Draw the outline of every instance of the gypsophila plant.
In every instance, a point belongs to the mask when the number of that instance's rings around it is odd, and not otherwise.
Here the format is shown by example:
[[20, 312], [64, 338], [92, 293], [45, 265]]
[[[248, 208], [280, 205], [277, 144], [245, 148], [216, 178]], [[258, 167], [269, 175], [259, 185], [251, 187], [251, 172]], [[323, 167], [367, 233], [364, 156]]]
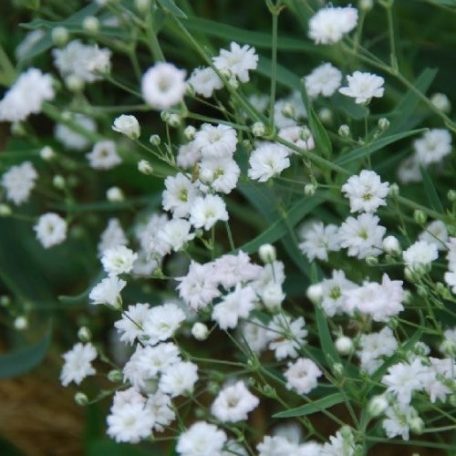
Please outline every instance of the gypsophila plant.
[[43, 358], [50, 340], [49, 321], [53, 320], [54, 344], [62, 355], [60, 382], [74, 389], [77, 404], [101, 406], [104, 432], [117, 443], [139, 444], [150, 455], [209, 456], [356, 456], [388, 453], [391, 446], [400, 445], [437, 455], [456, 453], [456, 170], [452, 139], [456, 129], [451, 103], [455, 97], [453, 65], [455, 1], [382, 0], [338, 1], [254, 0], [250, 5], [237, 2], [172, 0], [99, 0], [91, 2], [52, 3], [34, 11], [16, 48], [0, 48], [0, 81], [6, 88], [0, 102], [0, 120], [11, 129], [1, 155], [1, 279], [8, 291], [2, 296], [2, 319], [31, 344], [11, 358], [11, 375], [30, 369]]

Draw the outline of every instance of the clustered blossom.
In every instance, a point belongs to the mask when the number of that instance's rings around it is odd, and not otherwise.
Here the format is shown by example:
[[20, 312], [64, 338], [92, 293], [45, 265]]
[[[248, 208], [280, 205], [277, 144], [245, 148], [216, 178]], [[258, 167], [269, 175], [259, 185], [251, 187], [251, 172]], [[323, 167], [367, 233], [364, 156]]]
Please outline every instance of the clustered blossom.
[[356, 9], [351, 7], [327, 7], [319, 10], [309, 21], [309, 37], [317, 44], [333, 44], [339, 41], [356, 27], [358, 19], [358, 13]]

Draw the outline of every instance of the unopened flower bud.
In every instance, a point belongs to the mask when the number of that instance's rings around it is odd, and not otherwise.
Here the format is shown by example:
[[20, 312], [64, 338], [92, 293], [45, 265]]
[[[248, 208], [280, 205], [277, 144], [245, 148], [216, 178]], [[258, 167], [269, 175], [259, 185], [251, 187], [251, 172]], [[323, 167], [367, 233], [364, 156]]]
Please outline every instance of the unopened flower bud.
[[388, 192], [389, 196], [390, 196], [394, 197], [399, 195], [400, 190], [398, 184], [394, 183], [390, 185]]
[[265, 136], [266, 128], [263, 122], [255, 122], [252, 126], [251, 130], [253, 135], [257, 137]]
[[28, 326], [28, 319], [24, 316], [19, 316], [15, 318], [14, 323], [14, 327], [15, 329], [20, 331], [26, 329]]
[[12, 211], [11, 207], [5, 204], [0, 204], [0, 217], [6, 217], [11, 215], [12, 213]]
[[69, 33], [68, 31], [65, 27], [59, 26], [52, 29], [51, 35], [53, 43], [57, 46], [64, 46], [67, 42], [69, 38]]
[[424, 428], [425, 427], [424, 422], [420, 417], [416, 416], [416, 417], [411, 418], [408, 424], [409, 424], [411, 431], [417, 434], [421, 434], [423, 432]]
[[398, 240], [395, 236], [390, 235], [390, 236], [385, 237], [382, 242], [382, 246], [384, 251], [389, 254], [393, 255], [397, 255], [400, 254], [402, 249]]
[[150, 136], [149, 141], [153, 146], [157, 146], [158, 147], [161, 143], [161, 139], [159, 135], [155, 134], [154, 134]]
[[281, 112], [284, 117], [290, 118], [294, 118], [296, 114], [296, 110], [293, 104], [291, 103], [285, 103], [282, 108]]
[[208, 326], [200, 322], [195, 322], [191, 330], [191, 332], [194, 338], [200, 341], [206, 340], [209, 334]]
[[0, 305], [3, 307], [7, 307], [11, 304], [11, 300], [9, 296], [6, 295], [2, 295], [0, 298]]
[[49, 146], [44, 146], [40, 151], [40, 156], [43, 160], [48, 161], [55, 157], [55, 153], [51, 147]]
[[135, 116], [131, 115], [121, 115], [115, 119], [112, 128], [115, 131], [125, 135], [134, 141], [140, 137], [140, 126], [138, 121]]
[[89, 402], [89, 400], [86, 394], [82, 392], [77, 392], [74, 397], [74, 399], [77, 405], [82, 406], [84, 406], [88, 404]]
[[354, 346], [352, 339], [346, 336], [341, 336], [337, 338], [335, 342], [335, 346], [338, 352], [342, 355], [347, 355], [351, 353], [352, 353]]
[[339, 376], [343, 374], [344, 370], [343, 364], [341, 363], [334, 363], [332, 366], [332, 370], [334, 374]]
[[138, 171], [142, 173], [142, 174], [149, 175], [153, 174], [154, 170], [152, 165], [151, 164], [151, 163], [146, 160], [140, 160], [138, 163]]
[[322, 285], [318, 283], [319, 284], [314, 284], [308, 287], [306, 294], [309, 300], [310, 300], [314, 303], [319, 303], [321, 300], [323, 296], [323, 289]]
[[418, 209], [414, 211], [414, 219], [419, 225], [423, 225], [426, 223], [427, 219], [427, 215], [421, 210]]
[[365, 260], [367, 265], [372, 266], [376, 266], [378, 263], [378, 258], [374, 256], [367, 256]]
[[385, 396], [381, 395], [377, 395], [372, 398], [369, 403], [368, 406], [367, 410], [370, 416], [374, 417], [378, 417], [379, 416], [388, 408], [389, 404]]
[[390, 124], [390, 122], [387, 118], [383, 117], [379, 119], [378, 123], [378, 127], [381, 131], [385, 131], [389, 128]]
[[351, 131], [349, 126], [345, 124], [344, 124], [339, 127], [338, 132], [339, 136], [346, 138], [350, 137], [351, 135]]
[[124, 195], [122, 191], [119, 187], [112, 187], [107, 190], [106, 195], [108, 201], [113, 202], [120, 202], [124, 200]]
[[151, 5], [151, 4], [150, 0], [135, 0], [135, 6], [137, 10], [141, 13], [145, 13], [150, 9]]
[[366, 12], [370, 11], [373, 7], [374, 5], [374, 1], [372, 0], [359, 0], [359, 9]]
[[107, 375], [108, 380], [113, 383], [117, 383], [122, 381], [123, 380], [123, 376], [122, 371], [117, 369], [112, 369], [114, 370], [109, 371]]
[[271, 263], [276, 260], [277, 256], [276, 255], [276, 250], [274, 246], [270, 244], [264, 244], [262, 245], [261, 245], [258, 252], [260, 258], [262, 262], [266, 264]]
[[228, 84], [230, 87], [234, 89], [238, 89], [239, 85], [239, 83], [235, 76], [231, 75], [228, 80]]
[[441, 352], [448, 356], [452, 357], [456, 355], [456, 343], [453, 341], [449, 339], [445, 339], [442, 343], [439, 348]]
[[65, 86], [72, 92], [76, 93], [80, 92], [84, 89], [85, 85], [84, 80], [78, 76], [73, 74], [71, 74], [65, 78]]
[[310, 130], [307, 126], [303, 126], [301, 130], [299, 135], [302, 140], [306, 141], [313, 136]]
[[53, 178], [52, 182], [54, 187], [58, 188], [56, 189], [61, 189], [65, 188], [66, 182], [64, 177], [60, 175], [55, 175]]
[[445, 94], [441, 93], [435, 93], [435, 94], [431, 96], [431, 101], [435, 108], [444, 113], [449, 113], [451, 110], [451, 104], [449, 99]]
[[448, 191], [447, 196], [448, 200], [451, 202], [456, 202], [456, 190], [451, 189], [451, 190]]
[[304, 194], [307, 196], [313, 196], [315, 193], [317, 189], [317, 187], [316, 185], [312, 183], [309, 183], [304, 186]]
[[98, 32], [100, 27], [100, 23], [98, 19], [94, 16], [88, 16], [84, 18], [82, 25], [84, 30], [89, 33], [94, 34]]
[[181, 118], [178, 114], [174, 113], [171, 113], [167, 118], [166, 122], [169, 126], [174, 128], [178, 127], [181, 123]]
[[332, 111], [328, 108], [322, 108], [318, 113], [318, 115], [322, 122], [327, 125], [332, 123], [333, 117]]
[[85, 326], [82, 326], [78, 331], [78, 337], [80, 341], [85, 343], [90, 341], [92, 338], [92, 334], [90, 330], [90, 329]]
[[194, 126], [190, 125], [184, 129], [184, 134], [185, 138], [189, 141], [192, 141], [194, 138], [196, 133], [196, 129]]

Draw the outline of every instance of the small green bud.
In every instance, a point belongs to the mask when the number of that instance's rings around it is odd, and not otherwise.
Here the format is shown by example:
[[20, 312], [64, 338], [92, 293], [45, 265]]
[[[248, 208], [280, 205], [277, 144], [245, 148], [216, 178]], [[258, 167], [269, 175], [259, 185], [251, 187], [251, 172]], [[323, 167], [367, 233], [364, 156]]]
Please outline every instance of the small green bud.
[[381, 395], [378, 395], [373, 397], [370, 401], [368, 405], [368, 413], [373, 417], [377, 417], [379, 416], [388, 408], [389, 404], [385, 396]]
[[307, 196], [312, 196], [316, 193], [317, 187], [316, 185], [312, 183], [309, 183], [304, 186], [304, 194]]
[[90, 330], [90, 329], [85, 326], [82, 326], [78, 331], [78, 337], [81, 341], [85, 343], [90, 341], [92, 338], [92, 334]]
[[270, 244], [265, 244], [261, 245], [258, 252], [260, 258], [264, 264], [266, 264], [271, 263], [275, 261], [277, 257], [276, 250], [274, 246]]
[[399, 195], [400, 191], [398, 184], [394, 183], [390, 185], [389, 190], [388, 192], [389, 196], [395, 197]]
[[67, 42], [69, 38], [69, 33], [67, 29], [63, 26], [59, 26], [52, 29], [51, 35], [53, 43], [57, 46], [64, 46]]
[[378, 263], [378, 258], [374, 256], [367, 256], [365, 260], [367, 265], [370, 266], [376, 266]]
[[91, 34], [95, 34], [99, 31], [100, 25], [99, 19], [94, 16], [88, 16], [84, 18], [82, 25], [84, 30], [89, 33]]
[[194, 139], [196, 132], [197, 131], [195, 127], [191, 125], [188, 125], [184, 130], [184, 134], [185, 138], [189, 141], [191, 141]]
[[12, 213], [12, 211], [11, 207], [5, 204], [0, 204], [0, 217], [6, 217], [11, 215]]
[[77, 405], [82, 406], [84, 406], [88, 404], [89, 402], [89, 400], [86, 394], [82, 392], [76, 392], [74, 399]]
[[414, 212], [414, 219], [419, 225], [423, 225], [425, 224], [427, 220], [427, 216], [422, 210], [416, 209]]
[[263, 122], [255, 122], [252, 126], [251, 130], [253, 135], [257, 137], [260, 137], [265, 135], [266, 131], [266, 127]]
[[448, 200], [451, 202], [456, 202], [456, 190], [452, 189], [448, 191], [447, 196]]
[[385, 131], [389, 128], [390, 124], [390, 121], [386, 118], [383, 117], [379, 119], [378, 123], [378, 127], [381, 131]]
[[339, 136], [346, 138], [350, 137], [351, 135], [351, 131], [349, 126], [345, 124], [344, 124], [339, 127], [338, 132]]
[[150, 136], [149, 141], [153, 146], [159, 146], [161, 143], [161, 139], [159, 135], [155, 134], [154, 134]]
[[112, 369], [114, 370], [109, 371], [107, 375], [108, 380], [113, 383], [118, 383], [122, 381], [123, 379], [123, 375], [121, 371], [117, 369]]

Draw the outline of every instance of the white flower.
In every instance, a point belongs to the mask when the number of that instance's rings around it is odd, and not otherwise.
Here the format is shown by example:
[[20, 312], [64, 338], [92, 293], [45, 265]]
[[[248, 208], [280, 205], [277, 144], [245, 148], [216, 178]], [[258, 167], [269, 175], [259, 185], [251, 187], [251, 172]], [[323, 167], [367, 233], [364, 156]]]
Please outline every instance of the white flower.
[[148, 313], [142, 325], [143, 329], [142, 339], [146, 344], [154, 345], [161, 341], [171, 338], [181, 324], [186, 318], [185, 314], [175, 303], [166, 303], [162, 305], [153, 307]]
[[318, 367], [311, 359], [300, 358], [293, 363], [288, 363], [288, 368], [285, 372], [284, 375], [287, 381], [287, 388], [295, 391], [300, 394], [307, 394], [319, 385], [317, 380], [322, 374], [321, 370]]
[[423, 134], [421, 138], [414, 141], [413, 145], [415, 150], [415, 156], [418, 163], [425, 165], [427, 165], [440, 162], [443, 158], [451, 153], [452, 147], [452, 140], [450, 132], [445, 129], [431, 129]]
[[275, 352], [275, 356], [278, 361], [288, 357], [294, 358], [298, 356], [298, 349], [306, 343], [305, 338], [309, 332], [304, 328], [305, 324], [304, 318], [302, 317], [292, 320], [289, 316], [281, 314], [277, 314], [269, 324], [268, 328], [270, 332], [270, 336], [272, 340], [269, 345], [269, 348]]
[[261, 351], [265, 350], [270, 340], [270, 335], [268, 329], [264, 327], [262, 322], [254, 318], [249, 321], [244, 321], [241, 328], [243, 338], [251, 350], [256, 353], [260, 353]]
[[379, 217], [368, 213], [363, 213], [356, 218], [352, 217], [347, 218], [340, 228], [338, 233], [340, 241], [342, 247], [348, 249], [348, 255], [362, 259], [368, 256], [379, 256], [382, 252], [382, 240], [386, 230], [383, 226], [379, 225]]
[[386, 205], [385, 199], [388, 194], [389, 186], [389, 182], [382, 182], [378, 174], [373, 171], [367, 170], [362, 170], [359, 175], [351, 176], [342, 187], [342, 191], [346, 197], [350, 199], [350, 208], [351, 212], [375, 212], [378, 207]]
[[386, 417], [382, 422], [382, 426], [385, 431], [386, 435], [390, 438], [401, 436], [403, 440], [409, 440], [410, 424], [411, 421], [418, 416], [416, 410], [412, 407], [404, 405], [388, 407], [385, 413]]
[[261, 182], [266, 182], [271, 178], [280, 174], [282, 171], [290, 166], [290, 162], [287, 149], [282, 145], [271, 143], [262, 143], [250, 154], [249, 163], [250, 167], [248, 171], [248, 176], [252, 179]]
[[357, 355], [360, 359], [362, 369], [368, 373], [371, 374], [381, 366], [382, 362], [382, 357], [387, 357], [393, 355], [396, 351], [398, 347], [398, 344], [391, 329], [385, 326], [381, 331], [368, 334], [364, 334], [360, 337], [359, 344], [360, 349], [357, 353]]
[[260, 297], [262, 301], [266, 308], [273, 311], [279, 309], [282, 303], [286, 297], [285, 293], [284, 293], [281, 285], [272, 281], [265, 285], [260, 291]]
[[54, 213], [47, 213], [39, 217], [38, 221], [35, 225], [34, 228], [37, 237], [43, 247], [48, 248], [59, 244], [65, 241], [67, 233], [67, 222], [61, 217]]
[[414, 361], [410, 363], [400, 362], [388, 368], [387, 374], [383, 376], [382, 383], [387, 386], [387, 391], [394, 394], [398, 402], [402, 405], [406, 405], [410, 404], [413, 392], [423, 389], [423, 383], [425, 379], [426, 373], [425, 367], [417, 357]]
[[177, 444], [176, 451], [182, 456], [221, 456], [222, 449], [227, 439], [225, 432], [217, 428], [215, 425], [207, 423], [203, 421], [199, 421], [194, 424], [186, 431], [180, 435]]
[[140, 126], [138, 121], [136, 117], [132, 115], [121, 115], [115, 119], [112, 128], [113, 130], [122, 134], [134, 140], [139, 138], [140, 134]]
[[402, 287], [402, 281], [391, 281], [386, 273], [384, 274], [381, 284], [373, 282], [365, 282], [362, 286], [351, 289], [344, 292], [344, 302], [345, 312], [352, 314], [355, 310], [371, 316], [374, 321], [386, 321], [403, 310], [404, 291]]
[[170, 63], [159, 62], [152, 67], [148, 69], [142, 78], [142, 95], [147, 104], [156, 109], [161, 110], [167, 109], [181, 102], [184, 96], [186, 88], [185, 79], [186, 74], [184, 70], [180, 70]]
[[339, 92], [347, 96], [354, 98], [357, 104], [368, 104], [373, 97], [381, 98], [384, 93], [384, 80], [382, 77], [369, 73], [356, 71], [351, 75], [347, 76], [348, 83], [348, 87], [343, 87], [339, 89]]
[[211, 273], [214, 280], [227, 290], [241, 283], [249, 282], [258, 279], [262, 271], [261, 267], [255, 264], [252, 264], [248, 255], [241, 250], [236, 254], [238, 255], [228, 254], [222, 255], [213, 262], [213, 269]]
[[93, 304], [106, 304], [115, 307], [119, 306], [120, 297], [120, 293], [127, 283], [115, 276], [111, 276], [104, 279], [93, 288], [90, 293], [89, 297]]
[[192, 205], [190, 213], [190, 221], [195, 228], [203, 228], [207, 230], [211, 229], [217, 221], [228, 221], [229, 216], [224, 202], [222, 198], [216, 195], [207, 195], [205, 196], [196, 198]]
[[356, 288], [355, 284], [346, 278], [344, 271], [333, 270], [331, 278], [323, 280], [321, 283], [321, 293], [322, 295], [320, 304], [327, 315], [331, 317], [340, 313], [345, 312], [346, 308], [345, 301], [345, 291]]
[[157, 432], [161, 432], [165, 430], [165, 426], [169, 425], [175, 418], [175, 413], [172, 406], [172, 402], [169, 396], [158, 391], [157, 393], [148, 396], [146, 406], [151, 413], [153, 414], [154, 418], [154, 422], [153, 429], [157, 431]]
[[97, 45], [84, 45], [78, 40], [73, 40], [62, 49], [53, 49], [54, 64], [64, 78], [71, 76], [77, 77], [79, 80], [90, 83], [102, 79], [102, 74], [110, 71], [111, 63], [110, 64], [111, 52], [108, 48], [99, 49]]
[[[298, 126], [288, 126], [290, 127], [281, 128], [279, 132], [279, 136], [286, 141], [293, 144], [297, 147], [304, 150], [311, 150], [315, 148], [315, 144], [314, 139], [310, 131], [306, 126], [305, 128]], [[291, 148], [287, 148], [290, 154], [296, 154], [296, 151], [290, 147]]]
[[223, 83], [221, 79], [211, 67], [206, 67], [202, 68], [196, 68], [192, 73], [188, 80], [188, 84], [192, 87], [196, 94], [200, 95], [206, 98], [210, 98], [215, 90], [221, 89], [223, 87]]
[[424, 241], [435, 244], [438, 250], [446, 250], [446, 244], [448, 240], [448, 231], [444, 223], [440, 220], [436, 220], [427, 225], [426, 229], [419, 235], [419, 240]]
[[[297, 445], [291, 442], [283, 436], [270, 436], [266, 435], [262, 441], [262, 442], [257, 445], [258, 455], [261, 456], [286, 456], [297, 455], [298, 450]], [[304, 454], [301, 456], [305, 456], [305, 452]]]
[[[128, 391], [117, 392], [114, 399], [114, 403], [107, 418], [108, 427], [107, 432], [116, 442], [123, 442], [136, 443], [148, 437], [152, 432], [152, 428], [154, 425], [155, 418], [150, 408], [146, 406], [145, 400], [140, 394], [136, 393], [137, 397]], [[127, 397], [123, 398], [121, 397], [127, 393]]]
[[240, 169], [236, 162], [228, 157], [226, 158], [206, 159], [201, 162], [199, 168], [199, 179], [206, 184], [210, 185], [213, 190], [227, 194], [228, 194], [235, 188], [239, 178], [240, 173]]
[[251, 310], [253, 310], [256, 299], [255, 293], [250, 286], [242, 287], [239, 283], [233, 292], [223, 297], [222, 301], [215, 306], [212, 315], [212, 319], [216, 321], [221, 329], [231, 329], [237, 326], [239, 318], [247, 318]]
[[429, 243], [425, 241], [418, 241], [413, 244], [406, 250], [403, 253], [403, 259], [406, 265], [407, 266], [412, 269], [416, 269], [422, 267], [426, 267], [430, 266], [432, 262], [438, 258], [438, 249], [435, 243]]
[[351, 7], [328, 7], [319, 10], [309, 21], [309, 37], [317, 44], [332, 44], [341, 40], [343, 36], [350, 32], [356, 27], [358, 19], [358, 13], [356, 9]]
[[178, 152], [176, 160], [178, 166], [184, 169], [189, 169], [196, 165], [201, 158], [201, 152], [199, 147], [194, 141], [190, 141], [189, 143], [179, 146]]
[[247, 45], [241, 46], [234, 42], [230, 42], [230, 50], [221, 49], [219, 55], [213, 58], [214, 65], [220, 72], [227, 72], [238, 79], [239, 81], [244, 83], [249, 81], [249, 71], [256, 69], [258, 64], [258, 56], [254, 48]]
[[334, 435], [330, 436], [329, 442], [325, 443], [320, 451], [319, 456], [355, 456], [355, 444], [352, 432], [341, 433], [343, 432], [339, 431]]
[[332, 96], [340, 86], [342, 81], [342, 73], [335, 67], [329, 63], [324, 63], [312, 71], [309, 75], [305, 77], [305, 85], [308, 96], [314, 98], [320, 95], [327, 97]]
[[238, 381], [234, 384], [223, 388], [217, 396], [211, 407], [211, 413], [218, 419], [223, 422], [236, 422], [244, 420], [245, 421], [248, 417], [248, 413], [255, 409], [259, 404], [259, 399], [248, 391], [243, 381]]
[[131, 272], [134, 263], [137, 258], [137, 254], [128, 248], [123, 245], [118, 245], [118, 246], [108, 249], [104, 251], [101, 260], [104, 270], [110, 275], [117, 275]]
[[16, 122], [25, 120], [31, 114], [37, 114], [41, 112], [43, 103], [52, 100], [55, 95], [52, 78], [49, 74], [44, 74], [39, 70], [35, 68], [30, 68], [19, 76], [19, 77], [0, 102], [0, 121]]
[[232, 157], [236, 149], [237, 143], [237, 136], [236, 131], [231, 127], [222, 124], [215, 126], [206, 123], [195, 133], [194, 143], [199, 149], [203, 158], [223, 158]]
[[87, 156], [91, 167], [95, 169], [103, 170], [107, 170], [112, 168], [123, 162], [117, 152], [115, 142], [107, 140], [105, 141], [101, 141], [96, 143], [91, 152]]
[[63, 356], [65, 362], [60, 377], [63, 386], [67, 386], [69, 383], [73, 382], [79, 385], [85, 377], [95, 374], [96, 372], [92, 365], [92, 361], [96, 360], [97, 354], [95, 347], [91, 343], [83, 344], [78, 342], [70, 351], [66, 352]]
[[300, 230], [299, 235], [302, 241], [299, 245], [300, 250], [306, 255], [309, 261], [313, 261], [315, 258], [324, 261], [328, 261], [328, 253], [332, 251], [338, 251], [340, 247], [339, 239], [337, 235], [338, 231], [338, 227], [331, 224], [325, 226], [322, 222], [316, 221], [307, 222]]
[[127, 310], [122, 313], [122, 318], [114, 323], [114, 325], [120, 334], [120, 340], [131, 345], [137, 339], [142, 339], [144, 334], [144, 324], [151, 310], [150, 305], [146, 303], [137, 303], [137, 304], [129, 306]]
[[162, 228], [158, 232], [158, 238], [160, 242], [167, 246], [167, 251], [178, 251], [182, 249], [187, 243], [195, 237], [195, 233], [190, 233], [191, 229], [191, 224], [187, 220], [181, 219], [173, 219], [166, 222]]
[[198, 379], [197, 371], [198, 369], [196, 364], [188, 361], [181, 361], [173, 365], [164, 371], [160, 379], [159, 386], [160, 391], [174, 397], [181, 395], [191, 394], [193, 391], [194, 385]]
[[188, 215], [195, 200], [199, 193], [195, 185], [183, 173], [179, 173], [175, 176], [168, 176], [165, 180], [165, 184], [166, 190], [163, 192], [162, 201], [163, 208], [168, 211], [172, 211], [175, 217], [184, 217]]
[[292, 126], [296, 126], [303, 119], [307, 117], [307, 113], [300, 92], [294, 91], [287, 97], [277, 100], [274, 106], [274, 120], [276, 127], [280, 129]]
[[194, 310], [198, 310], [207, 307], [215, 297], [220, 296], [220, 292], [217, 287], [217, 284], [214, 280], [212, 273], [212, 266], [202, 265], [192, 261], [186, 276], [176, 279], [180, 282], [177, 288], [178, 288], [180, 297]]
[[6, 196], [8, 200], [13, 201], [14, 204], [19, 205], [27, 201], [38, 177], [37, 173], [31, 162], [27, 161], [19, 165], [13, 166], [5, 173], [3, 175], [1, 183], [6, 191]]
[[449, 272], [445, 272], [444, 277], [445, 282], [450, 286], [453, 293], [456, 294], [456, 271], [447, 271]]
[[100, 240], [98, 244], [98, 251], [100, 256], [103, 255], [104, 251], [108, 249], [116, 247], [120, 245], [126, 245], [128, 242], [125, 233], [120, 224], [119, 219], [115, 218], [110, 218], [105, 229], [101, 235]]
[[[69, 149], [78, 150], [82, 150], [87, 148], [91, 142], [87, 137], [87, 136], [80, 133], [75, 130], [69, 125], [61, 124], [57, 124], [55, 128], [55, 135], [56, 139]], [[96, 131], [96, 125], [92, 118], [78, 113], [71, 116], [71, 122], [88, 133], [92, 133]]]

